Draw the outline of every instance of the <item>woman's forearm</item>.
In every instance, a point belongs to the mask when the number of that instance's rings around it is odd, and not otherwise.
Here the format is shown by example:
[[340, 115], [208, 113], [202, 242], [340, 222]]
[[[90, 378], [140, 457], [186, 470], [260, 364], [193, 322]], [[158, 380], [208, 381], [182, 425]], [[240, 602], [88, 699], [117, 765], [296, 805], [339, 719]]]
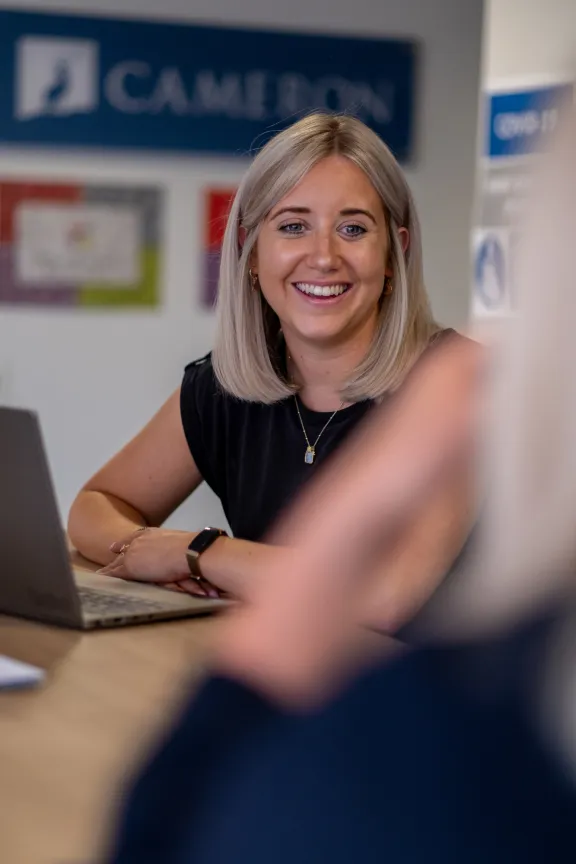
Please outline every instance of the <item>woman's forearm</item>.
[[96, 491], [82, 490], [76, 498], [69, 513], [68, 526], [68, 535], [75, 549], [88, 559], [100, 564], [108, 564], [117, 557], [110, 550], [110, 545], [121, 537], [126, 536], [138, 528], [146, 525], [145, 517], [127, 503], [111, 495]]
[[[86, 558], [103, 565], [118, 563], [118, 544], [132, 540], [130, 554], [123, 563], [127, 570], [114, 573], [122, 577], [150, 581], [152, 575], [148, 571], [157, 564], [158, 582], [185, 580], [190, 576], [186, 555], [188, 546], [196, 533], [192, 531], [148, 531], [135, 541], [130, 537], [140, 527], [156, 527], [147, 524], [145, 517], [129, 504], [107, 493], [84, 490], [77, 497], [70, 511], [68, 525], [69, 538], [77, 551]], [[273, 578], [279, 551], [277, 547], [222, 536], [202, 555], [199, 562], [203, 577], [216, 588], [241, 599], [247, 599], [263, 577]]]
[[201, 556], [199, 564], [204, 578], [218, 588], [244, 600], [249, 599], [253, 592], [257, 594], [259, 584], [262, 579], [274, 579], [280, 551], [278, 547], [229, 537], [221, 537]]

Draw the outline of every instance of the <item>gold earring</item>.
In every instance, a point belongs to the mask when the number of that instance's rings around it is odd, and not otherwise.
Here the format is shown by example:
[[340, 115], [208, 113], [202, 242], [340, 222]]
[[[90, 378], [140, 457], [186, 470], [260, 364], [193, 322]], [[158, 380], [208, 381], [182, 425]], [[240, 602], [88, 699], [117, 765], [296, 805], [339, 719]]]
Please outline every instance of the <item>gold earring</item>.
[[252, 291], [256, 291], [258, 287], [258, 275], [254, 273], [253, 272], [251, 268], [250, 268], [248, 272], [251, 281]]
[[392, 279], [391, 277], [387, 277], [385, 278], [384, 289], [384, 295], [387, 296], [391, 295], [393, 292], [393, 286]]

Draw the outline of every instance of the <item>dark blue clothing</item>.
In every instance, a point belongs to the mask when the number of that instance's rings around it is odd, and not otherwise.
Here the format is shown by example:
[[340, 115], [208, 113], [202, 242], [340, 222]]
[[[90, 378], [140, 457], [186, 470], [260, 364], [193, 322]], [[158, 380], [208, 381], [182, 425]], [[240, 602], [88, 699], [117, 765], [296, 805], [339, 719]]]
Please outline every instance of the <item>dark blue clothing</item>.
[[279, 711], [253, 692], [225, 678], [214, 678], [205, 685], [134, 786], [123, 815], [112, 864], [319, 864], [385, 862], [389, 864], [551, 864], [576, 861], [576, 790], [533, 726], [532, 694], [546, 627], [536, 626], [502, 644], [418, 650], [364, 675], [334, 702], [314, 714], [298, 716]]

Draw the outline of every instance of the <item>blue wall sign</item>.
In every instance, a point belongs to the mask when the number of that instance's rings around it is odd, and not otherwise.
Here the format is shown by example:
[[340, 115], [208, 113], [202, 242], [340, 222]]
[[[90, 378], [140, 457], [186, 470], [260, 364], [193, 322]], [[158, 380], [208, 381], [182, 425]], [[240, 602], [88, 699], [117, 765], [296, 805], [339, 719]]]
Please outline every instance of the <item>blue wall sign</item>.
[[504, 93], [492, 93], [488, 98], [489, 133], [488, 138], [488, 154], [490, 158], [522, 156], [540, 152], [545, 148], [556, 128], [560, 110], [568, 102], [573, 100], [574, 89], [572, 84], [557, 85]]
[[150, 149], [245, 155], [279, 129], [312, 110], [348, 111], [360, 117], [387, 142], [399, 159], [407, 160], [412, 151], [416, 45], [411, 41], [330, 37], [311, 34], [257, 31], [62, 15], [0, 11], [0, 141], [44, 145]]

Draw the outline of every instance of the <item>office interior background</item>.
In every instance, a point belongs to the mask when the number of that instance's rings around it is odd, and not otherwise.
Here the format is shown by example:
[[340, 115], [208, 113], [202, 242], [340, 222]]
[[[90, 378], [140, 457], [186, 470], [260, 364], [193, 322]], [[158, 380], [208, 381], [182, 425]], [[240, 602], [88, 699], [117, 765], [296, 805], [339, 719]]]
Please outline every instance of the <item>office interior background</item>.
[[[163, 192], [163, 209], [158, 238], [160, 249], [160, 301], [156, 307], [75, 308], [1, 304], [0, 309], [0, 403], [31, 408], [39, 412], [63, 521], [80, 485], [144, 424], [179, 384], [184, 364], [210, 351], [215, 325], [214, 314], [202, 301], [205, 234], [204, 192], [208, 188], [234, 188], [248, 163], [244, 156], [219, 158], [181, 154], [0, 146], [0, 183], [20, 180], [68, 184], [159, 187]], [[343, 0], [294, 0], [289, 4], [272, 4], [259, 0], [246, 0], [240, 7], [227, 0], [167, 0], [160, 6], [151, 0], [15, 0], [0, 3], [0, 9], [45, 11], [297, 31], [352, 36], [409, 37], [420, 43], [414, 157], [406, 167], [422, 220], [426, 280], [437, 318], [448, 326], [467, 326], [471, 275], [470, 238], [477, 168], [482, 145], [482, 93], [491, 87], [561, 80], [570, 73], [576, 32], [576, 4], [571, 0], [414, 0], [348, 3]], [[169, 520], [173, 527], [194, 529], [207, 524], [226, 525], [218, 502], [208, 488], [202, 488]]]

